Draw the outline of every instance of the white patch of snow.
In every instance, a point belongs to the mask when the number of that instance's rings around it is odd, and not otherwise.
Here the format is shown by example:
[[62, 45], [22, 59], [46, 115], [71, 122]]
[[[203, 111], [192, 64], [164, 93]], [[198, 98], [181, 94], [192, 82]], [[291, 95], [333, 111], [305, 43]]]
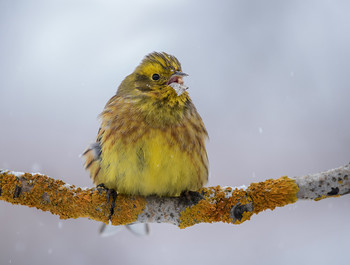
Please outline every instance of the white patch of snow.
[[9, 173], [15, 175], [16, 177], [20, 177], [24, 175], [24, 172], [21, 172], [9, 171]]
[[66, 183], [65, 182], [64, 187], [68, 188], [66, 189], [71, 189], [72, 187], [70, 184]]
[[39, 172], [31, 172], [32, 175], [39, 175], [43, 176], [45, 175]]
[[[230, 198], [232, 195], [233, 191], [237, 189], [239, 190], [241, 189], [245, 191], [248, 188], [244, 185], [236, 187], [227, 186], [223, 186], [221, 187], [222, 189], [225, 193], [225, 198]], [[231, 191], [229, 190], [230, 188], [231, 190]]]
[[242, 185], [237, 187], [227, 186], [222, 186], [221, 188], [224, 190], [228, 189], [226, 188], [231, 188], [233, 190], [237, 189], [241, 189], [245, 190], [248, 188], [244, 185]]
[[245, 191], [246, 189], [247, 191], [247, 186], [243, 185], [239, 186], [238, 185], [237, 189], [241, 189]]

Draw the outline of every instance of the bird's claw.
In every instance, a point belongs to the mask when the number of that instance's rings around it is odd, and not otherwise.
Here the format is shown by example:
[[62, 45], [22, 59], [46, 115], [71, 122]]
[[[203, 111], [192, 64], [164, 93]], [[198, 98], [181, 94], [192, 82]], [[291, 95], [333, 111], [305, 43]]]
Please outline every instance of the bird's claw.
[[110, 211], [109, 219], [110, 221], [114, 213], [114, 209], [116, 204], [117, 193], [116, 190], [107, 188], [104, 183], [103, 183], [96, 185], [96, 189], [99, 191], [100, 195], [103, 191], [106, 191], [107, 203], [110, 203], [111, 206]]
[[196, 191], [185, 191], [181, 193], [181, 197], [185, 200], [187, 204], [192, 205], [198, 204], [199, 201], [204, 199], [204, 198], [203, 194]]

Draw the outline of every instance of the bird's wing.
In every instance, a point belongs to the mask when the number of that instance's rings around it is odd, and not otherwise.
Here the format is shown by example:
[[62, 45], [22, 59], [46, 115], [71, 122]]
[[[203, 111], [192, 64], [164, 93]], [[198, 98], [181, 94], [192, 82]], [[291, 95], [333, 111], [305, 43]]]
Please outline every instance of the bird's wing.
[[84, 160], [84, 165], [85, 169], [89, 171], [91, 179], [92, 179], [94, 183], [97, 178], [98, 180], [98, 174], [100, 173], [101, 167], [101, 156], [102, 148], [101, 150], [100, 140], [103, 133], [103, 132], [100, 127], [96, 142], [89, 145], [87, 149], [83, 152], [82, 157]]

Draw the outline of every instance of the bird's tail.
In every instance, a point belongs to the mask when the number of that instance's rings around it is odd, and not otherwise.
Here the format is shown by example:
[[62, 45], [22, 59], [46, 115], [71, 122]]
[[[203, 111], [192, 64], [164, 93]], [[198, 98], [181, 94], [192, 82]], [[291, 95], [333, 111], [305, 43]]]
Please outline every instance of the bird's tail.
[[82, 153], [84, 154], [81, 155], [84, 161], [84, 165], [85, 169], [89, 171], [91, 179], [92, 179], [95, 184], [96, 184], [101, 167], [101, 147], [99, 143], [100, 142], [96, 142], [92, 144]]
[[149, 225], [146, 223], [139, 223], [135, 224], [121, 225], [117, 225], [107, 224], [109, 225], [103, 224], [100, 228], [100, 235], [103, 237], [107, 237], [112, 236], [116, 234], [122, 230], [125, 227], [131, 232], [135, 235], [140, 236], [144, 236], [149, 235], [150, 231]]

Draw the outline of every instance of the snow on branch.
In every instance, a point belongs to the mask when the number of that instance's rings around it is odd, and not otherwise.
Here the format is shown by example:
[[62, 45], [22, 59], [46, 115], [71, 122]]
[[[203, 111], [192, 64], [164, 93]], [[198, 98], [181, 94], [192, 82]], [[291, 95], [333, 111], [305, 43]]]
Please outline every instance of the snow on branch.
[[328, 171], [300, 177], [289, 178], [285, 176], [278, 179], [269, 179], [265, 181], [251, 184], [246, 188], [224, 187], [219, 186], [203, 188], [198, 192], [197, 196], [165, 197], [151, 196], [131, 196], [118, 194], [113, 208], [114, 203], [105, 189], [96, 187], [83, 189], [63, 182], [38, 173], [32, 174], [0, 170], [0, 200], [6, 201], [13, 204], [20, 204], [57, 214], [62, 219], [85, 217], [106, 223], [110, 221], [114, 225], [123, 225], [133, 223], [171, 223], [183, 228], [199, 223], [225, 222], [235, 224], [239, 224], [250, 219], [252, 215], [267, 209], [272, 209], [293, 203], [300, 199], [307, 199], [318, 200], [331, 197], [337, 197], [350, 193], [350, 164]]

